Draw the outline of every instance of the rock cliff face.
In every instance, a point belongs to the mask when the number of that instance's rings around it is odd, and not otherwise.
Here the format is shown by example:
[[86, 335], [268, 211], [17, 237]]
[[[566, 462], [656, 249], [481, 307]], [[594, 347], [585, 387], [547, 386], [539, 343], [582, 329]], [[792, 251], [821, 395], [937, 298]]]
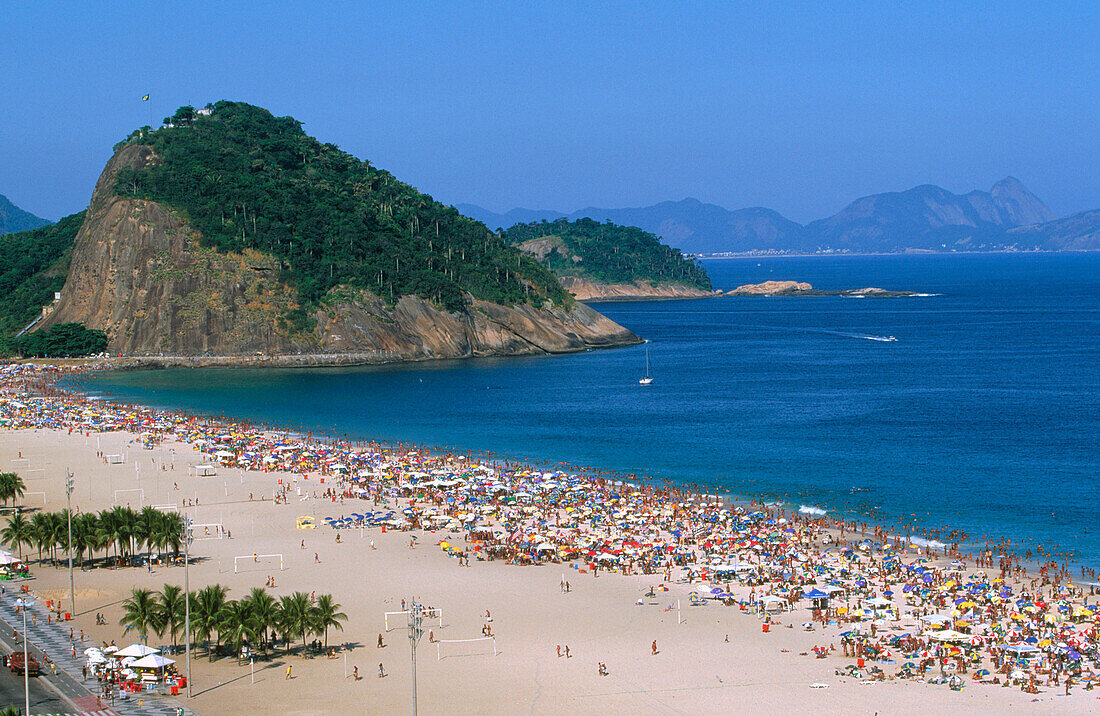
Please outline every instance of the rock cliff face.
[[113, 188], [120, 167], [140, 169], [158, 160], [148, 146], [125, 145], [108, 163], [97, 184], [84, 222], [73, 246], [71, 268], [58, 305], [41, 327], [73, 321], [107, 332], [111, 354], [223, 355], [346, 353], [410, 360], [474, 356], [566, 352], [640, 342], [634, 334], [579, 302], [568, 308], [537, 308], [527, 305], [504, 306], [476, 300], [462, 313], [449, 313], [418, 297], [404, 296], [391, 306], [375, 296], [343, 288], [330, 292], [322, 306], [305, 315], [298, 303], [296, 290], [280, 282], [278, 259], [261, 253], [221, 254], [201, 246], [199, 235], [178, 212], [160, 203], [115, 196]]
[[714, 292], [676, 284], [660, 283], [655, 286], [648, 282], [640, 281], [629, 283], [610, 284], [595, 282], [582, 278], [564, 276], [559, 278], [559, 283], [579, 301], [598, 301], [697, 298], [715, 296]]

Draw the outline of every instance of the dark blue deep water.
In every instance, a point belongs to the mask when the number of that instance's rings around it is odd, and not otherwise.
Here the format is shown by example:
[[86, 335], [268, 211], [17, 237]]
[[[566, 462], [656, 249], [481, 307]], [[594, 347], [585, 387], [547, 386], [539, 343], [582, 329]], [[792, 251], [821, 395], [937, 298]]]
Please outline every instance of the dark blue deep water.
[[[1077, 550], [1085, 563], [1100, 565], [1098, 452], [1100, 425], [1100, 255], [1048, 254], [742, 259], [712, 260], [704, 263], [718, 289], [771, 279], [796, 279], [824, 289], [876, 286], [938, 295], [895, 299], [803, 298], [727, 298], [687, 301], [600, 304], [596, 308], [649, 340], [654, 385], [637, 385], [645, 367], [642, 346], [551, 357], [485, 359], [349, 369], [293, 370], [169, 370], [96, 375], [85, 386], [121, 399], [161, 407], [184, 408], [363, 438], [442, 445], [619, 470], [821, 507], [832, 511], [964, 529], [975, 541], [986, 535], [1008, 536], [1025, 546], [1052, 543]], [[872, 340], [893, 334], [897, 342]]]

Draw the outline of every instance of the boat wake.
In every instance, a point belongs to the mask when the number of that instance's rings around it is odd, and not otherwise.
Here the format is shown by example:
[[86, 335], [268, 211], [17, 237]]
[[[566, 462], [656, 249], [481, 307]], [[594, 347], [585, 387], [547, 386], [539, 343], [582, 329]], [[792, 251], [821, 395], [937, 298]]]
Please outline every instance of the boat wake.
[[751, 329], [807, 334], [827, 335], [844, 338], [871, 340], [881, 342], [897, 342], [897, 337], [890, 335], [881, 335], [817, 328], [787, 327], [778, 326], [743, 324], [732, 324], [737, 327]]

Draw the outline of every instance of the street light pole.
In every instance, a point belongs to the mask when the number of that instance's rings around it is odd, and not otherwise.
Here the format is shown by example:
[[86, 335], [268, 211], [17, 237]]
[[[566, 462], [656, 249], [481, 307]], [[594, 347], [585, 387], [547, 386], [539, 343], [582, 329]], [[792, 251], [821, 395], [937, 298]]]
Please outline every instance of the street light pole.
[[416, 671], [416, 649], [418, 641], [423, 636], [422, 623], [422, 608], [414, 598], [409, 608], [408, 619], [408, 635], [411, 647], [411, 654], [412, 702], [412, 712], [413, 716], [417, 716], [417, 694]]
[[73, 572], [73, 558], [71, 496], [74, 490], [73, 472], [67, 470], [67, 474], [65, 487], [67, 498], [68, 545], [68, 565], [70, 588], [70, 610], [73, 615], [76, 615], [75, 602], [75, 594]]
[[184, 529], [185, 571], [185, 639], [187, 682], [187, 697], [191, 699], [192, 693], [191, 654], [190, 620], [189, 562], [189, 545], [192, 538], [190, 518], [185, 518]]

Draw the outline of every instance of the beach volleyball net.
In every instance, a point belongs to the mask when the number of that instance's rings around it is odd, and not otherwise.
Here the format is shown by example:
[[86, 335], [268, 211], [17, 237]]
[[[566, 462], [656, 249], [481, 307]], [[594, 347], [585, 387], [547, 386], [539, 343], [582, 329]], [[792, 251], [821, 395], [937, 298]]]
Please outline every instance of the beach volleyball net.
[[[394, 629], [406, 627], [408, 624], [407, 617], [409, 610], [403, 611], [395, 611], [385, 612], [385, 631], [388, 632]], [[436, 609], [424, 609], [420, 612], [425, 619], [438, 620], [438, 626], [442, 627], [443, 625], [441, 609]], [[390, 616], [394, 617], [391, 623]]]
[[253, 571], [263, 571], [268, 570], [277, 565], [281, 572], [284, 568], [284, 563], [283, 554], [250, 555], [234, 556], [234, 573]]
[[437, 640], [437, 661], [447, 658], [465, 656], [497, 656], [496, 637], [482, 637], [480, 638], [453, 640]]

